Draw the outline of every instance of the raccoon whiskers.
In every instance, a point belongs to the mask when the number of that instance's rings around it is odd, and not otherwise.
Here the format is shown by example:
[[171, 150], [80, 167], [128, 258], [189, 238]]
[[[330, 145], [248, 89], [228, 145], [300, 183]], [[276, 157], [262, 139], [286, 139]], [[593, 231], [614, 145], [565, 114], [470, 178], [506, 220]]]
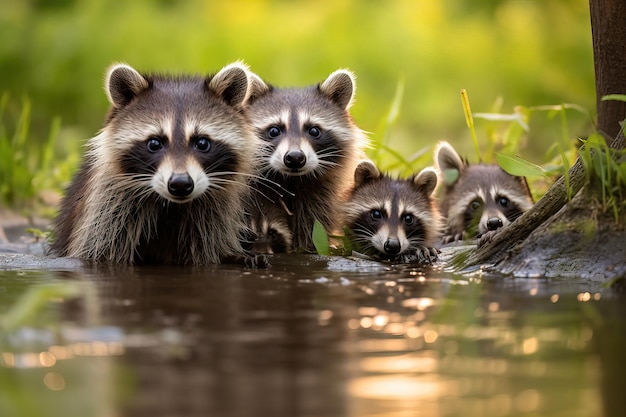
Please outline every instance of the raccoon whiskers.
[[330, 159], [334, 159], [336, 160], [345, 158], [345, 153], [342, 149], [337, 149], [329, 148], [317, 154], [318, 159], [320, 164], [325, 163], [334, 166], [340, 166], [340, 162], [329, 160]]
[[341, 157], [345, 156], [345, 151], [339, 148], [335, 147], [329, 147], [318, 153], [317, 155], [319, 159], [322, 159], [334, 157]]
[[355, 230], [355, 233], [353, 237], [353, 243], [358, 247], [360, 251], [364, 253], [368, 253], [377, 252], [377, 251], [373, 243], [373, 239], [374, 234], [370, 234], [369, 236], [361, 235]]
[[325, 173], [336, 167], [340, 167], [342, 165], [337, 162], [325, 160], [320, 158], [318, 162], [319, 163], [318, 170], [322, 172], [319, 173]]
[[152, 175], [144, 174], [118, 174], [109, 178], [108, 182], [109, 182], [111, 187], [116, 188], [123, 189], [127, 188], [140, 190], [146, 188], [148, 192], [152, 191], [150, 188], [150, 183], [152, 179]]
[[[265, 185], [281, 197], [283, 197], [283, 192], [292, 196], [296, 195], [288, 190], [287, 190], [279, 183], [261, 175], [253, 174], [238, 172], [223, 172], [220, 174], [227, 175], [238, 175], [244, 177], [249, 178]], [[253, 186], [249, 185], [254, 191], [258, 191]]]
[[416, 250], [421, 248], [425, 246], [425, 241], [426, 240], [421, 237], [410, 237], [406, 240], [408, 240], [409, 246], [408, 245], [408, 250]]

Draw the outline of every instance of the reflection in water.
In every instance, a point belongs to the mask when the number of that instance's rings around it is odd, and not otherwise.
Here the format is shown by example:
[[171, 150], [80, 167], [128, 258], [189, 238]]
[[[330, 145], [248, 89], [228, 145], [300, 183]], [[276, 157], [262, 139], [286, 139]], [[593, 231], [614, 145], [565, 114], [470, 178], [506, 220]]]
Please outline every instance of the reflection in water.
[[[12, 388], [0, 390], [0, 415], [21, 416], [309, 416], [399, 417], [404, 416], [510, 416], [514, 415], [577, 416], [624, 415], [623, 396], [612, 386], [622, 387], [626, 323], [619, 295], [578, 282], [453, 276], [441, 271], [390, 268], [321, 258], [277, 256], [272, 270], [252, 271], [232, 267], [87, 269], [71, 272], [31, 271], [0, 271], [0, 313], [4, 330], [0, 336], [0, 386]], [[40, 301], [22, 321], [8, 326], [6, 320], [28, 291], [51, 282], [76, 286], [78, 291]]]

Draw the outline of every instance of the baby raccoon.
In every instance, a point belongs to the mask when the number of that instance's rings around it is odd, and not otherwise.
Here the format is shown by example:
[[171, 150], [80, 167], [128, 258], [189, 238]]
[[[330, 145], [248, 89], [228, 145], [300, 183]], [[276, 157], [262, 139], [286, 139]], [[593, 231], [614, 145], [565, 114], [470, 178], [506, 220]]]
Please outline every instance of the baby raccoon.
[[[310, 87], [283, 89], [270, 86], [257, 77], [253, 77], [253, 92], [246, 110], [257, 134], [264, 144], [259, 173], [267, 181], [259, 181], [257, 197], [261, 199], [269, 197], [284, 215], [292, 238], [291, 250], [314, 251], [312, 231], [316, 219], [331, 233], [340, 227], [340, 204], [344, 201], [346, 192], [351, 186], [355, 166], [361, 158], [366, 141], [365, 135], [354, 123], [348, 111], [353, 101], [355, 86], [354, 76], [347, 70], [339, 70], [332, 73], [321, 83]], [[268, 184], [281, 186], [284, 191], [279, 197]]]
[[251, 252], [259, 254], [265, 254], [286, 253], [291, 252], [292, 239], [292, 235], [289, 227], [288, 216], [284, 209], [279, 205], [267, 199], [260, 199], [252, 203], [256, 205], [250, 211], [249, 217], [250, 231], [250, 248]]
[[534, 204], [525, 178], [511, 175], [495, 164], [488, 165], [484, 164], [470, 165], [459, 156], [452, 146], [445, 142], [441, 142], [435, 150], [435, 160], [442, 178], [443, 188], [443, 194], [440, 201], [440, 210], [447, 221], [442, 242], [447, 243], [465, 238], [472, 238], [476, 237], [485, 239], [499, 229], [506, 226], [518, 218]]
[[248, 177], [253, 174], [253, 167], [260, 141], [254, 134], [243, 112], [243, 108], [249, 96], [250, 81], [248, 68], [239, 62], [225, 67], [213, 76], [176, 76], [141, 74], [129, 66], [122, 64], [113, 65], [107, 72], [105, 88], [111, 107], [100, 134], [89, 140], [83, 163], [67, 192], [54, 225], [55, 235], [51, 250], [58, 255], [78, 258], [90, 261], [124, 264], [154, 263], [199, 265], [227, 260], [250, 259], [242, 247], [242, 239], [247, 228], [244, 216], [244, 201], [249, 193]]
[[409, 179], [393, 179], [387, 175], [381, 174], [374, 164], [369, 161], [362, 161], [355, 170], [355, 187], [346, 206], [346, 224], [352, 231], [355, 244], [361, 252], [380, 259], [395, 260], [406, 263], [431, 263], [437, 259], [437, 251], [434, 247], [439, 235], [440, 227], [440, 216], [432, 195], [437, 183], [437, 175], [434, 169], [426, 168]]

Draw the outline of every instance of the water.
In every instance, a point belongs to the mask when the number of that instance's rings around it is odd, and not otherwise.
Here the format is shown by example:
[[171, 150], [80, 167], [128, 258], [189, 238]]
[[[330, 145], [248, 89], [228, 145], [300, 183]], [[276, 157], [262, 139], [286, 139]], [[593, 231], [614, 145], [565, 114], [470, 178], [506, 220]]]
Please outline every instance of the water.
[[626, 308], [621, 294], [593, 283], [570, 280], [520, 279], [453, 275], [440, 270], [390, 267], [373, 263], [308, 256], [276, 256], [271, 270], [246, 270], [231, 266], [200, 268], [89, 268], [21, 269], [0, 271], [0, 417], [107, 416], [312, 416], [396, 417], [413, 416], [626, 416], [624, 385], [626, 334]]

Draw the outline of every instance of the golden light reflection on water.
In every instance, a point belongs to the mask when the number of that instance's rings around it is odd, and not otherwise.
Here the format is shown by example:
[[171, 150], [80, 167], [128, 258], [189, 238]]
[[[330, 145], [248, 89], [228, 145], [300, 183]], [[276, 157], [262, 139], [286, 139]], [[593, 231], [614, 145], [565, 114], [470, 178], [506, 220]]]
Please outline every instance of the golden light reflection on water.
[[60, 361], [73, 359], [79, 357], [99, 357], [120, 356], [125, 353], [125, 348], [123, 344], [119, 342], [111, 342], [93, 341], [69, 344], [64, 346], [58, 345], [50, 346], [46, 351], [36, 352], [3, 352], [0, 356], [0, 367], [9, 368], [25, 369], [46, 368], [52, 369], [45, 373], [42, 380], [44, 386], [51, 391], [63, 391], [66, 387], [66, 380], [64, 376], [61, 372], [52, 370]]
[[84, 342], [71, 344], [64, 346], [55, 345], [50, 347], [47, 351], [37, 352], [23, 352], [19, 353], [13, 352], [3, 352], [0, 358], [0, 366], [7, 368], [47, 368], [55, 366], [59, 360], [65, 360], [80, 356], [116, 356], [123, 355], [125, 351], [124, 344], [117, 342], [107, 342], [96, 341], [92, 342]]
[[424, 351], [415, 353], [381, 358], [365, 358], [361, 360], [360, 365], [361, 370], [368, 372], [394, 373], [398, 372], [403, 373], [434, 373], [437, 369], [437, 358], [434, 352], [430, 351]]
[[415, 377], [399, 375], [374, 376], [358, 378], [350, 383], [348, 391], [352, 396], [371, 399], [390, 400], [422, 400], [427, 399], [434, 400], [440, 397], [445, 393], [453, 392], [454, 390], [452, 383], [434, 375], [428, 375], [421, 377]]
[[66, 385], [65, 378], [60, 373], [54, 372], [49, 372], [44, 375], [43, 382], [47, 388], [53, 391], [60, 391], [64, 390]]
[[[505, 416], [519, 414], [543, 415], [557, 399], [548, 394], [555, 387], [545, 381], [570, 381], [574, 378], [593, 378], [598, 371], [587, 366], [572, 370], [572, 363], [550, 359], [554, 351], [585, 352], [593, 338], [593, 330], [586, 323], [578, 321], [574, 327], [560, 327], [556, 319], [554, 325], [524, 319], [507, 299], [482, 301], [478, 305], [416, 294], [409, 286], [385, 284], [377, 287], [389, 294], [393, 294], [402, 311], [388, 311], [381, 307], [362, 306], [358, 308], [359, 318], [349, 319], [348, 329], [373, 335], [357, 341], [358, 350], [361, 354], [358, 369], [362, 374], [349, 382], [349, 394], [364, 401], [353, 416], [394, 417], [415, 414], [418, 406], [420, 416]], [[599, 301], [602, 294], [586, 292], [569, 294], [566, 299], [559, 293], [546, 294], [538, 287], [533, 286], [524, 293], [541, 303], [543, 308], [560, 302], [571, 306], [574, 299], [579, 302]], [[578, 406], [579, 410], [599, 410], [597, 393], [587, 392], [589, 401]], [[441, 319], [440, 310], [468, 311], [470, 316]], [[371, 411], [363, 404], [370, 405], [378, 411]]]
[[420, 311], [422, 311], [434, 305], [436, 301], [431, 298], [425, 297], [419, 297], [417, 298], [410, 298], [402, 301], [402, 306], [409, 308], [414, 308]]

